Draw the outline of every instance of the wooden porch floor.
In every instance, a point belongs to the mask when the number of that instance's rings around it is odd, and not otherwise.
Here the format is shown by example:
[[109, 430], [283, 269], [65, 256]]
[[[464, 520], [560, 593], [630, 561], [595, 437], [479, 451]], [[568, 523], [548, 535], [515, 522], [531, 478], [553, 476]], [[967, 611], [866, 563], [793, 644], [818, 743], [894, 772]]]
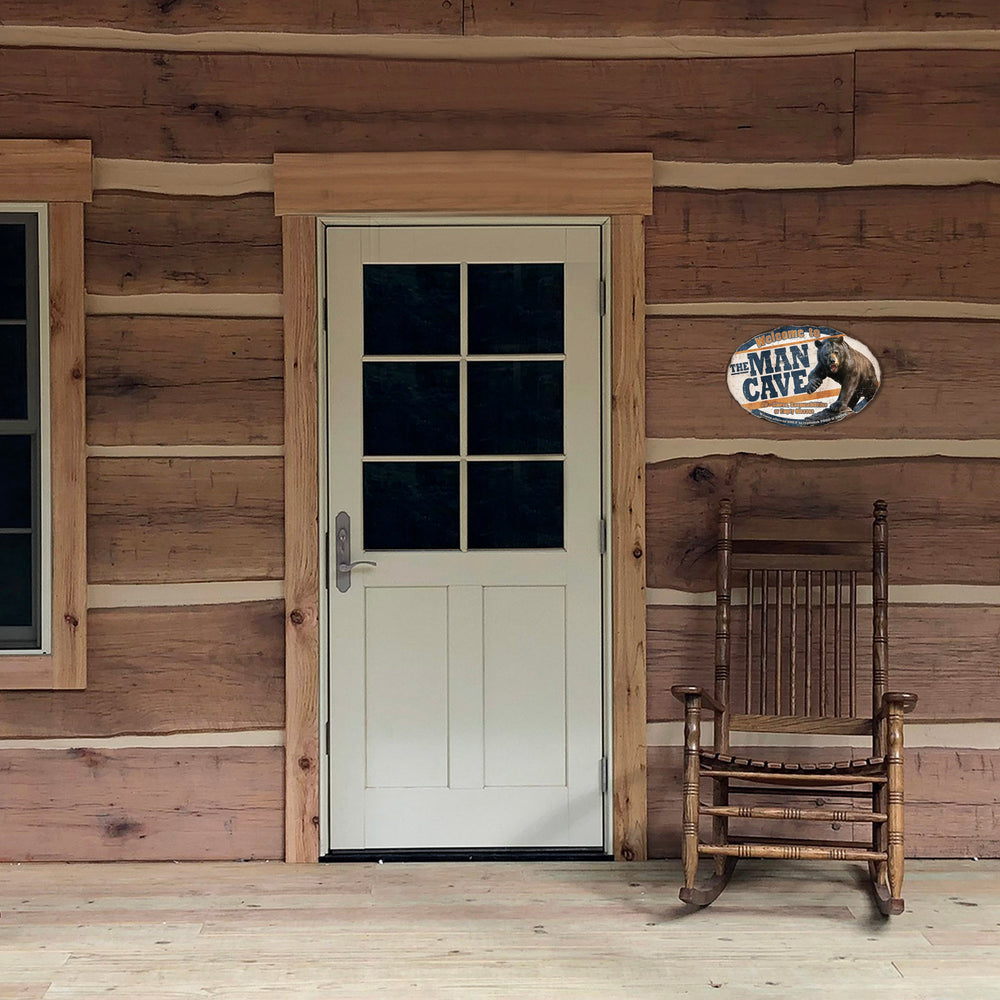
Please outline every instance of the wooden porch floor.
[[279, 863], [0, 865], [0, 1000], [92, 1000], [101, 996], [143, 1000], [292, 998], [302, 1000], [345, 998], [630, 998], [889, 998], [901, 1000], [989, 1000], [1000, 997], [1000, 862], [914, 862], [907, 865], [907, 913], [888, 922], [877, 916], [862, 885], [861, 866], [743, 863], [725, 895], [707, 911], [690, 912], [677, 900], [678, 862], [285, 866]]

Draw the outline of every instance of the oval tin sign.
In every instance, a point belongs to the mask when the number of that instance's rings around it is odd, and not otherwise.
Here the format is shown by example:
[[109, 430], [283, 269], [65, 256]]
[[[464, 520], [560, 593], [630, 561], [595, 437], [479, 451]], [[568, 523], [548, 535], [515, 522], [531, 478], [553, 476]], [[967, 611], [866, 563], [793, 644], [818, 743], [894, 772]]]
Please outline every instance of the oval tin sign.
[[877, 393], [881, 378], [879, 365], [871, 351], [859, 341], [831, 328], [818, 326], [782, 326], [753, 337], [738, 348], [729, 361], [728, 387], [736, 401], [755, 416], [777, 423], [819, 425], [841, 420], [865, 407]]

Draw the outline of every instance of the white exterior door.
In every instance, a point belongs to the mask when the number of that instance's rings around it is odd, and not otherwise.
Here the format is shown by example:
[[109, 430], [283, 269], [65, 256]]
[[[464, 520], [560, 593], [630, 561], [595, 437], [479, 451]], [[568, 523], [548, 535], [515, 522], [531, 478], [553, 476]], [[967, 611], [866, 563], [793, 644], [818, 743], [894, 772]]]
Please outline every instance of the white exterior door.
[[600, 225], [327, 226], [327, 342], [329, 570], [328, 607], [329, 849], [603, 847], [602, 586], [601, 229]]

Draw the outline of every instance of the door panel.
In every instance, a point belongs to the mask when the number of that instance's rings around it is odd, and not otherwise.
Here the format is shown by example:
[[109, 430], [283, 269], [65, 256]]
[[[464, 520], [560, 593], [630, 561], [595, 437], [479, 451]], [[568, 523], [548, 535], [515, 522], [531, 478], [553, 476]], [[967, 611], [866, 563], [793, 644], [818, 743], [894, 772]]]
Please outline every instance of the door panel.
[[417, 588], [369, 587], [365, 589], [366, 683], [366, 781], [368, 787], [445, 787], [448, 783], [448, 595], [446, 587]]
[[[484, 684], [485, 786], [559, 786], [566, 781], [565, 587], [488, 587], [484, 593]], [[539, 662], [546, 664], [547, 670], [536, 669]]]
[[332, 227], [327, 228], [329, 524], [343, 511], [352, 524], [350, 586], [332, 588], [329, 602], [330, 848], [603, 846], [602, 758], [601, 335], [599, 300], [601, 229], [596, 225]]

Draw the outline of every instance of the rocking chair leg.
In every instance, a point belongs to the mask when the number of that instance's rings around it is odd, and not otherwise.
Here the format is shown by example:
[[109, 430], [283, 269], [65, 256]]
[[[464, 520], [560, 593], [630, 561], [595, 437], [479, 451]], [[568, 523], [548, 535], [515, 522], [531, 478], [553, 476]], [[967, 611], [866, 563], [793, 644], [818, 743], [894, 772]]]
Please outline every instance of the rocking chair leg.
[[[729, 818], [725, 816], [714, 816], [713, 821], [713, 843], [717, 846], [728, 844], [729, 840], [728, 833]], [[727, 806], [729, 802], [729, 782], [727, 778], [714, 780], [714, 790], [713, 801], [716, 806]], [[717, 855], [715, 859], [715, 874], [720, 877], [724, 874], [726, 867], [726, 856]]]
[[725, 857], [722, 870], [711, 877], [704, 887], [685, 887], [681, 889], [679, 895], [681, 900], [690, 905], [701, 907], [707, 906], [719, 896], [728, 883], [735, 868], [737, 859], [733, 857]]
[[698, 841], [700, 774], [699, 752], [700, 746], [700, 702], [697, 697], [688, 696], [685, 701], [685, 741], [682, 816], [682, 855], [685, 889], [694, 888], [698, 864]]
[[902, 752], [903, 748], [903, 705], [893, 704], [889, 710], [887, 724], [887, 798], [888, 802], [887, 837], [888, 847], [887, 874], [889, 905], [889, 913], [895, 914], [903, 912], [904, 906], [901, 894], [904, 870], [903, 814], [904, 785]]

